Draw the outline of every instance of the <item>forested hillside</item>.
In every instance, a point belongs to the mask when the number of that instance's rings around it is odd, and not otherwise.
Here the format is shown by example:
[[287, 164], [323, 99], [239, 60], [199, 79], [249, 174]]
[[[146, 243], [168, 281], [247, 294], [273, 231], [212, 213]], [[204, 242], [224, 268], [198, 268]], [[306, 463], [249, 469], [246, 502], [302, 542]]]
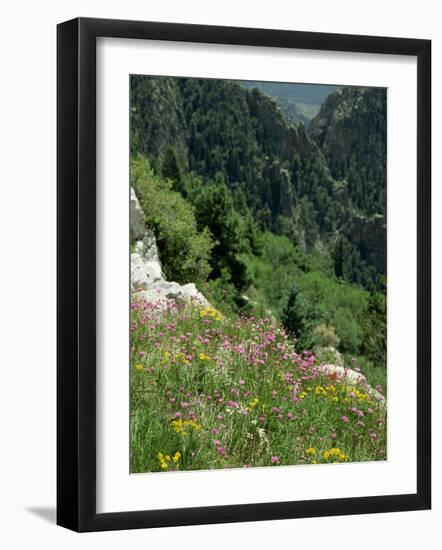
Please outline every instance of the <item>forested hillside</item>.
[[386, 95], [385, 89], [375, 88], [346, 88], [341, 92], [332, 94], [326, 99], [319, 112], [310, 125], [309, 132], [323, 152], [334, 179], [346, 179], [348, 186], [348, 191], [354, 205], [367, 214], [378, 214], [385, 215], [386, 199]]
[[271, 314], [293, 332], [304, 347], [338, 348], [344, 354], [363, 356], [374, 365], [385, 365], [385, 294], [386, 98], [384, 90], [345, 88], [330, 94], [307, 130], [303, 124], [294, 124], [273, 99], [254, 87], [250, 89], [231, 81], [165, 78], [133, 76], [131, 80], [131, 183], [140, 198], [148, 223], [155, 231], [163, 267], [167, 275], [180, 283], [195, 282], [206, 289], [215, 303], [258, 315]]

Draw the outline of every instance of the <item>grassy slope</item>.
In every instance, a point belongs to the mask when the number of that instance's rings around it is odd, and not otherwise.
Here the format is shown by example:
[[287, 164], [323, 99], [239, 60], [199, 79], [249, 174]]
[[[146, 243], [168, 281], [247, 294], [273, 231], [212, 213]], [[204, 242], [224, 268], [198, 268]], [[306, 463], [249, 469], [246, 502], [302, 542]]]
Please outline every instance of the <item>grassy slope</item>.
[[309, 352], [297, 354], [292, 341], [274, 321], [263, 319], [226, 318], [213, 308], [190, 307], [179, 309], [170, 301], [166, 313], [159, 313], [155, 306], [138, 303], [135, 298], [132, 305], [131, 410], [131, 472], [221, 468], [375, 460], [386, 459], [386, 410], [370, 397], [364, 387], [350, 387], [336, 380], [324, 379], [317, 368], [317, 359]]
[[[358, 356], [358, 350], [364, 336], [362, 321], [369, 293], [361, 287], [336, 279], [333, 273], [330, 261], [322, 251], [307, 256], [297, 249], [287, 238], [267, 233], [264, 237], [263, 252], [261, 256], [245, 255], [244, 258], [254, 280], [254, 284], [247, 294], [253, 303], [259, 304], [258, 311], [263, 314], [271, 312], [276, 319], [280, 318], [287, 294], [293, 284], [297, 285], [308, 306], [308, 311], [316, 324], [324, 323], [328, 326], [334, 327], [340, 342], [339, 349], [343, 355], [346, 366], [352, 368], [356, 366], [362, 369], [372, 386], [379, 384], [385, 389], [387, 384], [387, 374], [386, 369], [372, 364], [363, 357]], [[356, 364], [353, 356], [357, 356]]]

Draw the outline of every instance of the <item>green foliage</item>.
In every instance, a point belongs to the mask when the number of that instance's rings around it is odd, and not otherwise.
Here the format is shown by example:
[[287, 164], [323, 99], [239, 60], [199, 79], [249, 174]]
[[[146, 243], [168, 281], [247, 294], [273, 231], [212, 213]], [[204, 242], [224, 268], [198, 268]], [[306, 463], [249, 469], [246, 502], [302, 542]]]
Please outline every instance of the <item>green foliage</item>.
[[166, 147], [173, 146], [179, 156], [183, 160], [187, 159], [186, 132], [186, 123], [183, 117], [182, 108], [182, 99], [179, 94], [178, 83], [177, 79], [163, 78], [149, 78], [132, 75], [130, 79], [130, 118], [131, 154], [141, 154], [149, 158], [155, 170], [160, 173], [160, 162]]
[[361, 253], [355, 245], [351, 243], [347, 237], [341, 234], [338, 237], [334, 246], [332, 254], [334, 265], [334, 270], [336, 277], [362, 286], [369, 290], [377, 288], [382, 288], [382, 281], [383, 275], [376, 271], [375, 267], [366, 263], [361, 257]]
[[263, 305], [264, 309], [270, 309], [277, 319], [282, 320], [291, 289], [295, 284], [298, 290], [297, 298], [301, 304], [301, 316], [304, 320], [303, 337], [298, 344], [298, 350], [305, 346], [320, 345], [314, 329], [321, 323], [333, 328], [340, 343], [338, 347], [341, 351], [357, 354], [361, 353], [364, 334], [363, 321], [367, 303], [368, 293], [360, 287], [335, 278], [331, 258], [327, 258], [322, 252], [307, 256], [287, 238], [266, 232], [263, 236], [263, 251], [261, 257], [246, 255], [246, 262], [254, 282], [253, 287], [250, 292], [251, 299]]
[[195, 213], [199, 229], [208, 228], [214, 240], [214, 244], [211, 255], [210, 263], [212, 270], [210, 274], [211, 278], [219, 278], [224, 270], [228, 271], [231, 281], [238, 290], [248, 287], [249, 281], [246, 265], [242, 261], [239, 256], [241, 250], [240, 219], [234, 208], [231, 196], [221, 176], [214, 182], [206, 185], [192, 198], [195, 209]]
[[298, 349], [310, 349], [312, 346], [311, 334], [310, 330], [311, 322], [310, 316], [308, 310], [308, 305], [300, 295], [298, 286], [294, 284], [289, 292], [287, 302], [282, 312], [281, 321], [288, 332], [296, 338]]
[[367, 214], [377, 213], [385, 215], [386, 201], [386, 90], [378, 88], [345, 88], [328, 97], [310, 126], [309, 131], [324, 153], [333, 176], [337, 180], [346, 179], [348, 184], [348, 192], [353, 205]]
[[344, 265], [346, 258], [344, 237], [340, 236], [337, 241], [333, 252], [334, 268], [335, 273], [336, 277], [340, 279], [344, 278]]
[[363, 320], [364, 335], [364, 339], [362, 348], [363, 352], [374, 364], [386, 366], [387, 352], [387, 325], [386, 321], [387, 305], [385, 294], [378, 292], [372, 292], [369, 297]]
[[131, 159], [131, 183], [137, 194], [144, 212], [146, 224], [155, 232], [163, 269], [167, 278], [182, 283], [192, 282], [200, 283], [206, 280], [210, 272], [209, 262], [213, 245], [209, 231], [204, 227], [198, 230], [192, 206], [179, 193], [172, 190], [170, 181], [160, 179], [154, 173], [147, 160], [140, 156]]
[[337, 349], [340, 343], [340, 339], [337, 335], [333, 326], [329, 326], [324, 323], [320, 323], [313, 329], [313, 333], [314, 347], [331, 347]]
[[178, 156], [175, 150], [172, 146], [167, 146], [165, 150], [162, 162], [161, 171], [163, 178], [170, 180], [172, 184], [174, 190], [179, 192], [184, 195], [186, 194], [183, 172], [179, 161]]
[[262, 235], [252, 215], [248, 212], [246, 217], [242, 225], [243, 237], [247, 242], [248, 248], [246, 251], [250, 250], [253, 254], [258, 256], [262, 254], [263, 248], [263, 244]]

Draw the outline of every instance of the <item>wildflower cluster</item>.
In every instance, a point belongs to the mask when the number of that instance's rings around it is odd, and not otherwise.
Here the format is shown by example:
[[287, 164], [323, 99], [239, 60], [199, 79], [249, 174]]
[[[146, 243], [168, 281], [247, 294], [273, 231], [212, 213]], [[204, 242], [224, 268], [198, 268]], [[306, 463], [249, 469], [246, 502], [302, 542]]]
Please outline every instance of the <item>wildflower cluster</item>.
[[216, 309], [210, 306], [209, 306], [200, 310], [199, 314], [200, 318], [207, 318], [212, 319], [217, 321], [221, 321], [223, 318], [222, 314]]
[[[344, 379], [327, 375], [313, 352], [296, 350], [294, 340], [272, 319], [248, 317], [229, 319], [212, 307], [193, 305], [179, 307], [172, 299], [148, 304], [134, 299], [131, 316], [131, 362], [134, 367], [131, 372], [131, 472], [176, 470], [184, 456], [185, 469], [201, 469], [382, 460], [386, 459], [386, 406], [377, 400], [367, 383], [349, 383]], [[174, 448], [174, 455], [155, 453], [151, 449], [167, 449]]]
[[173, 464], [177, 464], [180, 460], [182, 456], [180, 451], [176, 451], [172, 456], [168, 454], [163, 454], [162, 452], [158, 452], [157, 454], [157, 458], [159, 462], [160, 467], [163, 471], [169, 469], [170, 465]]
[[185, 420], [181, 419], [171, 421], [171, 425], [174, 431], [184, 437], [188, 436], [192, 431], [197, 433], [201, 432], [202, 428], [200, 424], [193, 420]]
[[336, 447], [333, 447], [328, 450], [323, 451], [322, 456], [322, 457], [326, 462], [330, 461], [334, 463], [343, 462], [347, 462], [349, 458], [340, 448]]

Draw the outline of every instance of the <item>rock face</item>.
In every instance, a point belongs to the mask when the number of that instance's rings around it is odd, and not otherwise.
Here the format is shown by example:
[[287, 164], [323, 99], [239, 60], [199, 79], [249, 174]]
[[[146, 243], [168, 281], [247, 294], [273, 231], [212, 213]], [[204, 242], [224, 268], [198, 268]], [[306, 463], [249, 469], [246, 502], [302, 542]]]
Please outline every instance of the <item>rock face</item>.
[[194, 301], [204, 306], [209, 305], [208, 301], [197, 289], [194, 283], [183, 285], [174, 282], [170, 282], [165, 279], [161, 266], [155, 237], [152, 231], [145, 225], [143, 212], [133, 189], [131, 187], [131, 201], [130, 205], [131, 225], [130, 230], [131, 242], [135, 242], [135, 250], [131, 255], [131, 291], [137, 294], [137, 299], [143, 300], [147, 302], [155, 302], [166, 299], [173, 299], [178, 303], [188, 303]]

